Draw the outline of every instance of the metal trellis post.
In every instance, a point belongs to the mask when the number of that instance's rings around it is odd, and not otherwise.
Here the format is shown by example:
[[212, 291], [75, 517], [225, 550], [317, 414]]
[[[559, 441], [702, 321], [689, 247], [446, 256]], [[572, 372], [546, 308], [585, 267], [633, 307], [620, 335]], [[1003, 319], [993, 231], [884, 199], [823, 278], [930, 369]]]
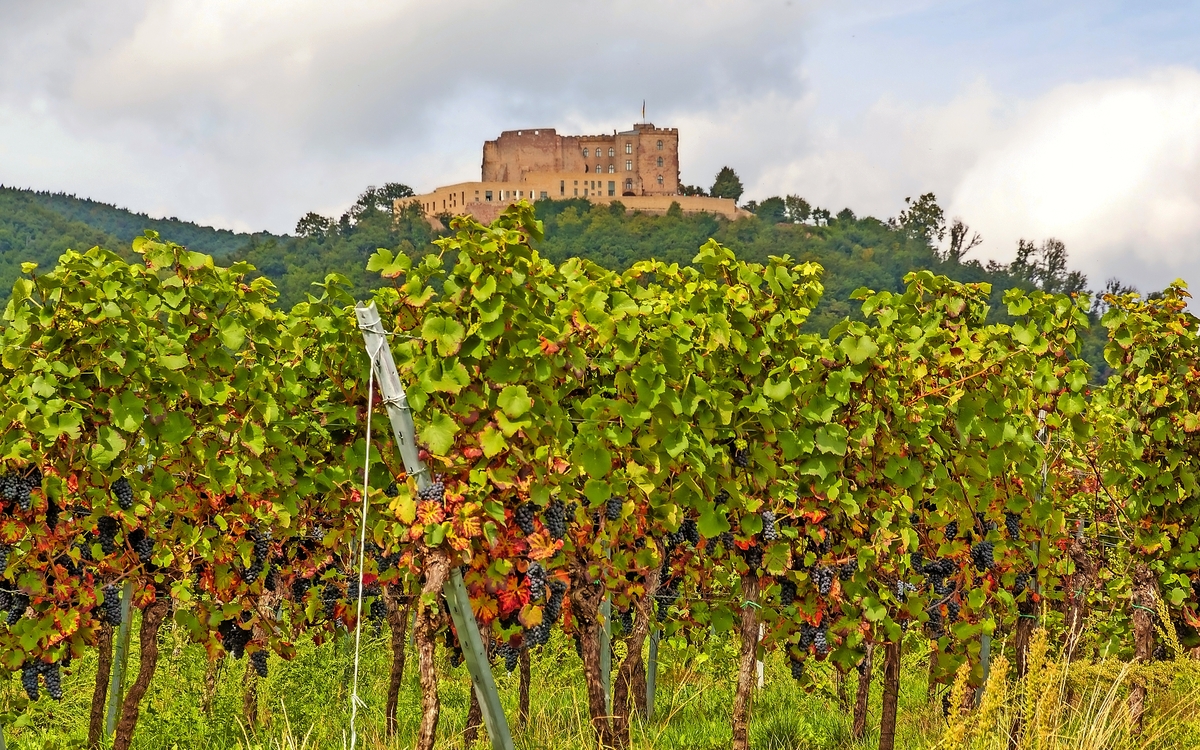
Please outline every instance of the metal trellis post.
[[[368, 353], [372, 357], [375, 375], [406, 470], [416, 480], [418, 488], [422, 489], [432, 484], [429, 473], [420, 458], [412, 415], [377, 308], [373, 302], [356, 306], [356, 316]], [[480, 632], [471, 608], [468, 594], [458, 567], [454, 566], [443, 590], [459, 640], [461, 648], [481, 710], [483, 722], [489, 734], [494, 750], [513, 750], [513, 741], [492, 674]]]
[[600, 606], [600, 612], [602, 619], [602, 623], [599, 636], [600, 640], [600, 660], [601, 682], [604, 691], [607, 713], [611, 715], [612, 711], [611, 666], [612, 655], [611, 648], [611, 635], [612, 631], [611, 622], [612, 603], [606, 596]]
[[123, 685], [128, 659], [131, 624], [132, 581], [126, 581], [122, 589], [121, 598], [121, 621], [118, 631], [112, 668], [105, 729], [105, 738], [113, 736], [117, 723], [123, 691]]
[[646, 669], [646, 709], [647, 719], [654, 718], [658, 653], [658, 649], [661, 632], [660, 628], [654, 627], [651, 633], [650, 638], [648, 661]]

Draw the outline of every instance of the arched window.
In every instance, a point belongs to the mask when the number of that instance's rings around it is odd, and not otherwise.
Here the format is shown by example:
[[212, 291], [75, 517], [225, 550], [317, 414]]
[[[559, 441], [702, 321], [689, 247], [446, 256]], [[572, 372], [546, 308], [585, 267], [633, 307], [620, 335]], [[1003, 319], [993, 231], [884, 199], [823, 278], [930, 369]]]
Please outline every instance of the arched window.
[[608, 167], [608, 173], [611, 173], [609, 174], [615, 173], [615, 165], [613, 164], [609, 164]]
[[657, 143], [657, 148], [658, 150], [662, 150], [664, 145], [662, 140], [658, 140]]
[[603, 170], [602, 165], [598, 164], [597, 163], [596, 169], [596, 173], [601, 173]]
[[615, 156], [615, 150], [613, 147], [609, 147], [608, 151], [608, 155], [610, 158]]
[[588, 158], [589, 154], [589, 149], [584, 147], [583, 152], [583, 156], [585, 159]]
[[626, 142], [625, 147], [625, 153], [627, 154], [631, 154], [632, 152], [632, 143], [630, 142]]
[[664, 183], [664, 179], [662, 175], [658, 175], [657, 178], [657, 182], [661, 187]]
[[625, 190], [633, 190], [633, 181], [630, 177], [625, 180]]
[[664, 165], [664, 160], [662, 157], [658, 157], [657, 160], [657, 167], [662, 168]]

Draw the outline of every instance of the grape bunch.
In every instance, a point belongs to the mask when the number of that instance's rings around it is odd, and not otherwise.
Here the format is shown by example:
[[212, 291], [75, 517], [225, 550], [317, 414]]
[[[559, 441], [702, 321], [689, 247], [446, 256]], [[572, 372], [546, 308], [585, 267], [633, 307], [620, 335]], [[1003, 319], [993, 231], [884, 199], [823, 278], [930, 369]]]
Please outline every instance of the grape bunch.
[[372, 622], [379, 623], [383, 622], [386, 618], [387, 614], [387, 606], [385, 600], [380, 596], [376, 596], [372, 600], [369, 608], [368, 617]]
[[563, 539], [567, 533], [565, 507], [560, 499], [555, 499], [548, 506], [545, 512], [544, 518], [544, 522], [552, 537], [557, 540]]
[[519, 650], [510, 643], [505, 642], [497, 645], [495, 652], [497, 656], [503, 659], [505, 663], [505, 667], [508, 672], [512, 672], [517, 667], [519, 659]]
[[335, 619], [336, 613], [336, 606], [341, 593], [333, 582], [329, 582], [321, 589], [321, 599], [325, 618], [331, 620]]
[[4, 574], [7, 568], [10, 550], [10, 548], [6, 545], [0, 544], [0, 577]]
[[959, 603], [953, 600], [947, 601], [947, 616], [950, 623], [954, 623], [958, 621], [961, 607]]
[[24, 614], [30, 603], [29, 596], [21, 592], [13, 592], [10, 599], [7, 620], [7, 624], [11, 626], [15, 625], [21, 618]]
[[397, 482], [393, 480], [383, 491], [386, 498], [396, 498], [399, 494], [399, 490]]
[[267, 678], [268, 674], [268, 651], [260, 649], [250, 655], [250, 661], [251, 665], [260, 678]]
[[298, 601], [304, 599], [312, 584], [311, 579], [297, 576], [293, 581], [291, 588], [293, 600]]
[[270, 549], [271, 534], [269, 530], [264, 533], [253, 530], [248, 532], [248, 537], [253, 541], [252, 562], [245, 572], [244, 579], [248, 581], [254, 581], [258, 579], [265, 568]]
[[57, 662], [52, 664], [42, 664], [41, 669], [46, 689], [48, 694], [52, 700], [59, 701], [63, 700], [63, 692], [61, 682], [61, 675], [60, 666]]
[[803, 675], [803, 661], [795, 656], [789, 654], [790, 668], [792, 677], [797, 680], [801, 679]]
[[730, 495], [728, 491], [724, 489], [720, 489], [716, 494], [714, 498], [714, 503], [719, 506], [724, 504], [730, 500]]
[[609, 498], [606, 503], [605, 514], [607, 520], [611, 522], [619, 520], [621, 518], [624, 502], [622, 498], [613, 496]]
[[951, 541], [958, 537], [958, 521], [951, 521], [944, 527], [944, 536], [946, 541]]
[[31, 509], [31, 490], [40, 488], [43, 477], [40, 467], [32, 466], [24, 474], [8, 473], [0, 477], [0, 494], [6, 501], [16, 501], [22, 511], [27, 512]]
[[1014, 584], [1013, 593], [1014, 596], [1018, 596], [1029, 588], [1032, 581], [1028, 572], [1020, 572], [1016, 577]]
[[827, 629], [827, 625], [823, 623], [819, 626], [815, 626], [803, 620], [800, 624], [800, 635], [799, 644], [802, 649], [806, 650], [815, 645], [818, 653], [823, 654], [828, 651]]
[[718, 538], [719, 543], [728, 551], [733, 550], [735, 546], [733, 533], [730, 531], [722, 531]]
[[763, 549], [756, 544], [740, 551], [745, 562], [752, 572], [761, 567], [763, 556]]
[[818, 654], [824, 654], [828, 652], [829, 648], [827, 638], [827, 626], [823, 623], [817, 628], [813, 638], [813, 644]]
[[942, 637], [945, 633], [942, 615], [939, 606], [933, 606], [928, 611], [929, 619], [927, 625], [928, 632], [931, 637], [935, 639]]
[[945, 578], [953, 574], [956, 569], [954, 562], [945, 558], [936, 558], [925, 563], [922, 567], [922, 572], [928, 576], [939, 577]]
[[59, 519], [60, 509], [56, 502], [52, 499], [48, 499], [45, 514], [45, 523], [48, 529], [52, 530], [57, 526]]
[[683, 540], [695, 547], [699, 545], [700, 539], [700, 534], [696, 520], [692, 519], [685, 519], [680, 526], [679, 533]]
[[538, 646], [544, 645], [549, 642], [550, 634], [550, 624], [547, 622], [543, 622], [525, 631], [523, 644], [527, 648], [534, 648]]
[[0, 589], [0, 612], [7, 612], [9, 605], [10, 607], [12, 596], [12, 592], [4, 589]]
[[107, 556], [116, 551], [116, 535], [119, 528], [118, 522], [113, 518], [109, 516], [101, 516], [97, 522], [97, 535], [103, 554]]
[[525, 502], [518, 506], [514, 512], [514, 521], [523, 533], [527, 536], [532, 535], [535, 531], [535, 526], [534, 522], [535, 514], [535, 509], [532, 503]]
[[994, 553], [994, 546], [992, 542], [987, 541], [983, 541], [974, 545], [971, 549], [971, 553], [972, 559], [978, 571], [982, 572], [990, 569], [995, 566]]
[[830, 567], [814, 567], [811, 573], [812, 581], [817, 585], [819, 593], [823, 596], [829, 594], [831, 590], [834, 577], [834, 571]]
[[922, 553], [918, 550], [910, 553], [909, 558], [910, 568], [914, 571], [922, 571], [924, 561]]
[[619, 618], [623, 634], [628, 635], [632, 633], [634, 621], [633, 607], [628, 608], [619, 612]]
[[32, 662], [25, 664], [22, 668], [21, 681], [23, 686], [30, 701], [37, 701], [39, 698], [39, 676], [41, 673], [42, 667], [41, 663]]
[[128, 511], [133, 506], [134, 500], [134, 492], [127, 478], [122, 476], [112, 484], [111, 489], [121, 510]]
[[856, 560], [851, 560], [838, 565], [837, 574], [840, 581], [847, 581], [853, 578], [858, 569]]
[[1010, 539], [1014, 540], [1018, 540], [1020, 536], [1020, 515], [1010, 512], [1005, 512], [1005, 527]]
[[761, 513], [762, 527], [762, 537], [764, 541], [769, 542], [776, 541], [779, 537], [778, 529], [776, 527], [776, 518], [774, 512], [768, 510]]
[[530, 597], [531, 601], [541, 599], [545, 593], [547, 582], [546, 572], [539, 562], [534, 562], [529, 565], [525, 578], [529, 581]]
[[549, 584], [550, 594], [547, 603], [543, 612], [543, 622], [549, 624], [557, 621], [561, 613], [561, 608], [567, 587], [565, 583], [557, 579], [552, 579]]
[[122, 608], [119, 591], [116, 585], [111, 584], [104, 587], [102, 591], [103, 597], [101, 608], [103, 619], [109, 624], [114, 627], [120, 626], [122, 617], [121, 612]]
[[418, 500], [439, 502], [442, 502], [445, 491], [445, 483], [441, 480], [437, 480], [423, 488], [418, 490], [417, 496]]
[[665, 620], [670, 606], [678, 599], [679, 593], [679, 583], [677, 579], [672, 578], [663, 583], [656, 592], [654, 596], [657, 606], [656, 616], [658, 621], [661, 622]]
[[750, 452], [748, 447], [738, 447], [736, 444], [732, 449], [732, 458], [735, 466], [739, 468], [748, 468], [750, 464]]
[[241, 628], [237, 620], [225, 620], [218, 627], [218, 632], [225, 650], [236, 659], [240, 660], [244, 654], [244, 649], [251, 639], [252, 631]]
[[917, 587], [906, 581], [896, 581], [895, 590], [897, 598], [901, 603], [906, 602], [908, 594], [917, 591]]
[[132, 531], [129, 536], [129, 541], [140, 561], [144, 564], [149, 564], [153, 555], [154, 549], [153, 540], [147, 535], [143, 529], [139, 528]]
[[797, 586], [795, 582], [789, 579], [785, 578], [780, 581], [780, 601], [782, 606], [789, 606], [794, 602], [797, 591]]

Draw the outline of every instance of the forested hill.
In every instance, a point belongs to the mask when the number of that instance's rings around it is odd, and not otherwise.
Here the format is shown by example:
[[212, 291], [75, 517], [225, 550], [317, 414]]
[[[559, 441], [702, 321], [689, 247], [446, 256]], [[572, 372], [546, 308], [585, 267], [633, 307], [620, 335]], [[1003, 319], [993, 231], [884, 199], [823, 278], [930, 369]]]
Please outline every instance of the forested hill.
[[[1022, 242], [1012, 264], [983, 264], [968, 257], [973, 247], [968, 229], [957, 221], [947, 225], [933, 195], [917, 198], [894, 221], [856, 216], [847, 208], [835, 216], [794, 197], [749, 205], [757, 214], [733, 221], [707, 214], [687, 214], [674, 210], [665, 215], [628, 214], [620, 204], [593, 205], [584, 200], [539, 201], [535, 207], [546, 228], [538, 249], [556, 263], [570, 257], [586, 257], [614, 270], [648, 258], [688, 264], [703, 243], [713, 237], [746, 259], [762, 262], [769, 255], [785, 255], [822, 265], [825, 293], [810, 322], [810, 329], [823, 331], [860, 309], [850, 297], [855, 289], [899, 290], [908, 271], [926, 269], [963, 281], [992, 283], [995, 315], [1003, 319], [1002, 292], [1015, 286], [1058, 292], [1086, 291], [1087, 278], [1068, 269], [1066, 249], [1056, 241]], [[369, 188], [339, 220], [308, 214], [299, 221], [295, 236], [237, 234], [170, 219], [157, 220], [102, 204], [60, 195], [0, 188], [0, 301], [6, 299], [23, 260], [50, 266], [64, 249], [98, 245], [126, 253], [132, 238], [151, 227], [164, 237], [228, 262], [245, 259], [277, 284], [283, 306], [298, 302], [331, 272], [349, 276], [356, 294], [363, 296], [378, 279], [364, 270], [368, 258], [380, 246], [417, 256], [437, 249], [430, 244], [439, 235], [414, 207], [398, 216], [391, 213], [392, 198], [410, 190], [394, 183], [381, 189]], [[1085, 345], [1085, 357], [1103, 370], [1103, 332], [1095, 325]]]
[[52, 266], [66, 248], [84, 249], [98, 245], [117, 252], [126, 252], [134, 238], [148, 229], [158, 231], [163, 237], [218, 258], [226, 258], [255, 239], [261, 241], [274, 237], [266, 232], [253, 235], [205, 226], [173, 218], [158, 219], [104, 203], [60, 193], [41, 192], [0, 186], [0, 301], [7, 298], [22, 262], [36, 262], [43, 267]]

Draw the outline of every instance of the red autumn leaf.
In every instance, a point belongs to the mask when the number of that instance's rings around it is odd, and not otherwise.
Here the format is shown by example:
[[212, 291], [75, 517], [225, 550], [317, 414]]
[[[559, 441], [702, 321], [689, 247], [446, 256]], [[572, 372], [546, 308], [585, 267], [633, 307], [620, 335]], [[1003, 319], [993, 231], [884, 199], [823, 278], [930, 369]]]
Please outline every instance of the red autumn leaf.
[[498, 604], [492, 597], [483, 596], [471, 599], [471, 606], [477, 620], [482, 623], [487, 624], [493, 621], [499, 613]]
[[514, 578], [510, 578], [508, 587], [500, 591], [498, 595], [501, 613], [506, 615], [522, 608], [528, 601], [528, 591], [525, 587], [517, 585]]
[[528, 557], [532, 560], [540, 560], [549, 558], [553, 556], [558, 552], [562, 545], [561, 540], [552, 540], [547, 531], [541, 530], [528, 537], [527, 540], [529, 547]]
[[543, 353], [548, 356], [556, 354], [561, 348], [554, 342], [549, 340], [544, 337], [541, 337], [540, 348]]
[[70, 492], [73, 493], [77, 492], [78, 488], [78, 478], [76, 474], [72, 473], [67, 480], [67, 487]]
[[417, 517], [420, 524], [424, 525], [440, 523], [445, 519], [445, 515], [444, 510], [441, 504], [435, 501], [428, 500], [420, 503], [417, 509]]

